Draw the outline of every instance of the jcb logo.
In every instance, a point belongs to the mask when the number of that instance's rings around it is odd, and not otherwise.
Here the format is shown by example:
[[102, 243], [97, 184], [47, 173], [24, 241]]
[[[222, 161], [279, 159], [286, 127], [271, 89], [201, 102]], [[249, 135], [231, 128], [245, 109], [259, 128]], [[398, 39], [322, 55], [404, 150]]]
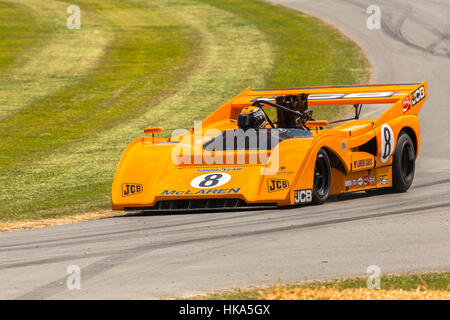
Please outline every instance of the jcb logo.
[[295, 204], [302, 204], [311, 203], [312, 201], [312, 191], [311, 189], [308, 189], [304, 190], [295, 190], [294, 192], [294, 196]]
[[289, 188], [289, 181], [284, 179], [268, 179], [267, 183], [268, 187], [268, 192], [273, 192]]
[[421, 87], [414, 91], [412, 95], [412, 106], [413, 106], [425, 98], [425, 93], [424, 86], [421, 86]]
[[126, 183], [122, 185], [122, 196], [124, 197], [140, 193], [143, 191], [143, 187], [142, 184], [140, 184]]

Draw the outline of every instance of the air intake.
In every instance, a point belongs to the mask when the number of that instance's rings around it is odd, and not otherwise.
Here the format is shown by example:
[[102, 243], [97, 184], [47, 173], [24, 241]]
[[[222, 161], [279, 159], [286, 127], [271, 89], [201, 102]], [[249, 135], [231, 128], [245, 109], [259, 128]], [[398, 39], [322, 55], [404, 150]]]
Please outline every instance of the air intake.
[[244, 201], [240, 199], [230, 198], [216, 198], [212, 199], [194, 199], [172, 200], [165, 200], [157, 202], [154, 207], [128, 207], [124, 209], [127, 211], [167, 211], [212, 210], [221, 210], [244, 209], [267, 208], [274, 208], [278, 206], [274, 203], [266, 203], [248, 204]]

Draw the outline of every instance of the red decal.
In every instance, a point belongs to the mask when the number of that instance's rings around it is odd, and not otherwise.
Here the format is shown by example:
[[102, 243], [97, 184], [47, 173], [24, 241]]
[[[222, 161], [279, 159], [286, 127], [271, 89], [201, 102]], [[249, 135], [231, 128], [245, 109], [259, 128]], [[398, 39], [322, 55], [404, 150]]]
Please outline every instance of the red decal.
[[365, 176], [364, 179], [364, 184], [367, 185], [370, 183], [370, 180], [368, 176]]
[[411, 103], [409, 95], [402, 100], [403, 111], [404, 113], [411, 109]]

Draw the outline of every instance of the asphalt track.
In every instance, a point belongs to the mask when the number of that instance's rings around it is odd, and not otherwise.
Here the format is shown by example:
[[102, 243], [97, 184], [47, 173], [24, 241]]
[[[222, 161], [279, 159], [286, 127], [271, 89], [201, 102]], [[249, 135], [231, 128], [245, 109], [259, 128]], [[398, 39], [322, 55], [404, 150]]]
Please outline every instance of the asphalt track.
[[[277, 2], [316, 16], [333, 24], [362, 47], [373, 66], [372, 83], [428, 81], [429, 97], [421, 112], [422, 148], [417, 164], [415, 182], [408, 193], [369, 196], [357, 194], [321, 205], [281, 210], [209, 213], [197, 214], [117, 217], [82, 223], [0, 234], [0, 299], [152, 298], [184, 296], [220, 289], [270, 284], [279, 281], [301, 281], [305, 279], [325, 279], [344, 276], [365, 276], [368, 265], [378, 265], [383, 273], [398, 273], [422, 271], [450, 271], [450, 103], [450, 2], [443, 0], [397, 1], [376, 1], [381, 8], [382, 30], [368, 30], [366, 9], [373, 1], [339, 0], [289, 1], [278, 0]], [[67, 269], [71, 264], [81, 267], [81, 290], [69, 290], [66, 285]]]

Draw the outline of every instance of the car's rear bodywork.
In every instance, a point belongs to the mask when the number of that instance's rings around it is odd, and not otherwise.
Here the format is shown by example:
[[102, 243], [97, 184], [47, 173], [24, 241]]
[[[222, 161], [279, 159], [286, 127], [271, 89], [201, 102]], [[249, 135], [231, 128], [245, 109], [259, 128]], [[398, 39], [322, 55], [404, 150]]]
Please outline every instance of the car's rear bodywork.
[[[116, 210], [159, 210], [220, 209], [287, 206], [310, 203], [313, 185], [316, 157], [320, 149], [325, 149], [329, 156], [331, 165], [331, 195], [378, 188], [392, 187], [392, 164], [397, 138], [401, 132], [407, 132], [413, 141], [416, 158], [420, 148], [420, 135], [418, 113], [424, 103], [427, 93], [426, 82], [410, 84], [335, 86], [256, 90], [249, 88], [219, 108], [191, 130], [170, 138], [143, 137], [135, 140], [127, 147], [119, 163], [112, 187], [112, 207]], [[271, 100], [284, 95], [306, 95], [308, 106], [331, 105], [353, 105], [392, 104], [378, 119], [358, 119], [358, 109], [355, 119], [346, 121], [330, 129], [313, 128], [306, 130], [291, 128], [269, 128], [258, 130], [258, 136], [252, 145], [257, 148], [236, 142], [243, 133], [238, 131], [236, 120], [241, 110], [256, 100]]]

